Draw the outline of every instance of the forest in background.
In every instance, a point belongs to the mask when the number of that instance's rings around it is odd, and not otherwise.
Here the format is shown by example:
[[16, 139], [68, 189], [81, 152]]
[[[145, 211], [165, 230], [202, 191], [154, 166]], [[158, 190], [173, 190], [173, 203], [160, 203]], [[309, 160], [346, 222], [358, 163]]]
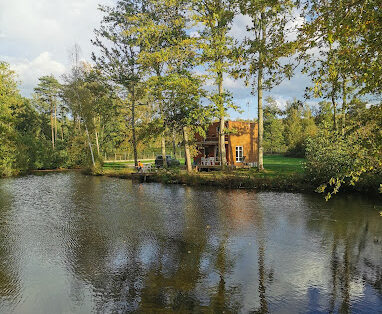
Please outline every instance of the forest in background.
[[[104, 17], [95, 32], [93, 62], [88, 63], [81, 60], [80, 49], [77, 45], [73, 48], [71, 70], [62, 77], [42, 76], [29, 99], [20, 95], [15, 74], [7, 63], [0, 62], [0, 176], [9, 176], [35, 169], [100, 167], [105, 155], [126, 151], [136, 162], [143, 150], [165, 155], [174, 150], [173, 146], [182, 147], [190, 171], [194, 146], [192, 141], [194, 132], [202, 133], [211, 121], [220, 120], [220, 139], [230, 130], [224, 130], [224, 123], [228, 118], [227, 110], [238, 110], [232, 100], [232, 94], [222, 86], [225, 77], [243, 80], [246, 85], [251, 86], [258, 101], [259, 143], [259, 170], [262, 171], [262, 152], [289, 154], [293, 156], [306, 156], [306, 175], [324, 191], [336, 192], [343, 183], [354, 184], [362, 177], [370, 177], [373, 185], [380, 184], [382, 161], [382, 146], [381, 75], [382, 71], [381, 48], [382, 6], [379, 1], [327, 1], [309, 0], [303, 1], [153, 0], [117, 1], [114, 7], [100, 6]], [[297, 70], [307, 74], [311, 80], [306, 87], [306, 98], [289, 102], [285, 110], [280, 110], [275, 100], [270, 97], [263, 101], [263, 91], [268, 91], [293, 76]], [[229, 35], [233, 20], [239, 14], [247, 15], [252, 23], [241, 41]], [[317, 106], [308, 106], [306, 99], [321, 99]], [[296, 17], [302, 17], [304, 22], [294, 28]], [[224, 166], [224, 149], [221, 145], [220, 156]]]

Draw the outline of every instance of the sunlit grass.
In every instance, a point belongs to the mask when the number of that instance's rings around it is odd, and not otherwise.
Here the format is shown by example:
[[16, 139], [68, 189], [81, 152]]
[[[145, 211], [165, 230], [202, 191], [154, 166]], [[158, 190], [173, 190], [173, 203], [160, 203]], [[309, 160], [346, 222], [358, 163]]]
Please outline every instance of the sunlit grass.
[[[266, 177], [285, 176], [297, 174], [303, 174], [304, 170], [303, 171], [304, 159], [300, 158], [287, 157], [279, 155], [274, 155], [270, 156], [264, 156], [264, 172], [258, 172], [256, 168], [248, 169], [238, 169], [230, 172], [231, 175], [235, 174], [239, 176], [245, 176], [249, 175], [257, 177]], [[121, 171], [129, 169], [129, 172], [134, 171], [134, 161], [120, 162], [116, 162], [111, 162], [105, 163], [103, 167], [104, 171], [108, 172], [117, 171]], [[223, 175], [226, 174], [219, 171], [215, 171], [211, 172], [202, 172], [201, 175], [209, 176], [214, 175]], [[146, 160], [142, 162], [145, 164], [149, 163], [154, 164], [155, 160]], [[179, 159], [181, 165], [184, 165], [184, 158]]]

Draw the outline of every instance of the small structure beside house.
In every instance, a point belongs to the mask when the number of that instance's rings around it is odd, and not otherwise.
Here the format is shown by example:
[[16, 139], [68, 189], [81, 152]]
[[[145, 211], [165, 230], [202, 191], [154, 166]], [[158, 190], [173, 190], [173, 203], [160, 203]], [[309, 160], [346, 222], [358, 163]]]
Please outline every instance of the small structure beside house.
[[[253, 167], [257, 166], [258, 158], [258, 124], [253, 122], [233, 121], [226, 121], [225, 126], [225, 142], [227, 165], [233, 167]], [[219, 122], [215, 122], [208, 127], [205, 138], [196, 133], [196, 142], [199, 153], [194, 159], [194, 163], [201, 169], [209, 169], [217, 168], [221, 166], [219, 155]]]

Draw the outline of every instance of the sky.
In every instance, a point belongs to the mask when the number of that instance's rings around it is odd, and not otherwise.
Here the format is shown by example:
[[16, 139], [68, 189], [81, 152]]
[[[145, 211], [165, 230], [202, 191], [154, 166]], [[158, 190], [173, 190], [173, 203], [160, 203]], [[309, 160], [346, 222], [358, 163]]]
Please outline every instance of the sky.
[[[23, 96], [29, 97], [38, 81], [38, 77], [52, 74], [58, 77], [68, 71], [70, 63], [70, 53], [76, 43], [81, 47], [83, 60], [91, 61], [91, 53], [96, 50], [92, 45], [90, 41], [94, 36], [93, 30], [98, 27], [101, 19], [101, 14], [97, 9], [99, 4], [111, 5], [115, 0], [0, 0], [0, 60], [8, 62], [18, 75], [19, 85]], [[234, 103], [241, 108], [242, 113], [230, 111], [231, 118], [240, 118], [251, 119], [257, 117], [257, 97], [251, 94], [251, 87], [245, 87], [243, 81], [226, 77], [223, 84], [233, 95]], [[264, 97], [271, 95], [278, 103], [281, 108], [285, 107], [286, 101], [296, 98], [302, 99], [305, 87], [311, 84], [309, 79], [298, 71], [293, 78], [285, 81], [270, 92], [265, 92]], [[238, 16], [235, 20], [230, 35], [240, 39], [245, 36], [248, 17]], [[302, 22], [297, 20], [296, 24]]]

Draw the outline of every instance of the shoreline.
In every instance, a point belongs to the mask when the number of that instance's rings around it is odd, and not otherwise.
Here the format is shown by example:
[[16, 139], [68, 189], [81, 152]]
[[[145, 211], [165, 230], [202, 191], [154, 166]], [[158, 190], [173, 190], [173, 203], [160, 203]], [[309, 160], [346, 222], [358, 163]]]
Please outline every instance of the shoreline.
[[292, 192], [311, 193], [315, 193], [315, 187], [304, 180], [301, 175], [289, 175], [269, 177], [258, 177], [248, 174], [242, 175], [238, 175], [234, 173], [224, 172], [198, 172], [192, 173], [182, 172], [160, 171], [152, 173], [142, 174], [134, 172], [127, 172], [112, 170], [108, 170], [101, 173], [89, 172], [90, 175], [111, 177], [125, 179], [137, 180], [143, 183], [152, 183], [175, 184], [194, 186], [212, 186], [231, 189], [246, 189], [266, 191]]
[[[313, 194], [324, 196], [323, 194], [316, 192], [318, 186], [306, 180], [303, 174], [267, 176], [261, 177], [259, 173], [251, 174], [239, 175], [235, 173], [225, 172], [195, 172], [190, 174], [185, 171], [171, 172], [173, 171], [160, 171], [152, 173], [142, 174], [134, 172], [128, 172], [120, 170], [105, 170], [100, 173], [90, 171], [85, 173], [91, 175], [134, 180], [143, 183], [151, 183], [174, 184], [193, 186], [211, 186], [230, 189], [245, 189], [257, 191], [268, 191]], [[337, 195], [362, 194], [360, 195], [369, 196], [378, 200], [382, 199], [382, 195], [376, 190], [355, 189], [349, 186], [344, 186]]]
[[[237, 173], [228, 171], [224, 172], [219, 171], [203, 172], [196, 172], [188, 173], [184, 170], [173, 171], [169, 170], [161, 170], [149, 173], [139, 173], [130, 171], [126, 169], [121, 170], [109, 169], [100, 171], [88, 168], [59, 168], [55, 169], [48, 169], [32, 170], [12, 176], [0, 178], [8, 178], [36, 174], [52, 173], [56, 172], [60, 173], [73, 171], [80, 172], [85, 175], [96, 176], [101, 176], [114, 178], [127, 179], [144, 183], [151, 183], [174, 184], [193, 186], [210, 186], [229, 189], [244, 189], [258, 191], [268, 191], [297, 193], [312, 194], [321, 195], [316, 190], [318, 185], [313, 184], [305, 179], [304, 174], [283, 174], [271, 176], [260, 173], [251, 173], [245, 172]], [[378, 199], [382, 199], [382, 194], [376, 190], [361, 188], [355, 189], [345, 185], [338, 194], [360, 194]]]

